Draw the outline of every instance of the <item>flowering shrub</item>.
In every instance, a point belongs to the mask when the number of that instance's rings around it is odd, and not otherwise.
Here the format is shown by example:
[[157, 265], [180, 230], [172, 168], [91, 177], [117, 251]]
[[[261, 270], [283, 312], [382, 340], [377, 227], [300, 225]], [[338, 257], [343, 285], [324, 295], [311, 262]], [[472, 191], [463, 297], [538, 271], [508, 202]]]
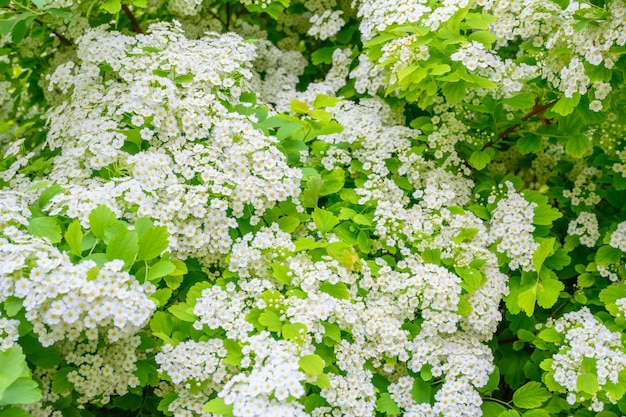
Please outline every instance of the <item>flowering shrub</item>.
[[0, 0], [0, 367], [0, 417], [174, 416], [178, 417], [321, 416], [494, 417], [620, 416], [626, 413], [626, 123], [620, 118], [626, 105], [626, 3], [620, 0], [405, 1], [265, 0], [88, 1]]

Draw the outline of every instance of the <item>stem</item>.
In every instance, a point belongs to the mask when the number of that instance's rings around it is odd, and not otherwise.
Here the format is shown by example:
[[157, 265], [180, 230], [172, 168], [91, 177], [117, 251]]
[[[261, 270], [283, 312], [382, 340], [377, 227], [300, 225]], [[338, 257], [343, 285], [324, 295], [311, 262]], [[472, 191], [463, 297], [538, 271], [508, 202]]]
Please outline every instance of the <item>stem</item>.
[[527, 121], [527, 120], [536, 115], [542, 117], [546, 110], [553, 106], [557, 101], [553, 101], [542, 105], [536, 104], [530, 112], [526, 114], [520, 119], [520, 123], [517, 123], [510, 126], [505, 130], [498, 135], [498, 139], [502, 139], [506, 137], [511, 133], [521, 126], [521, 122]]
[[495, 402], [507, 407], [508, 408], [512, 408], [511, 404], [502, 400], [490, 396], [488, 397], [483, 397], [484, 400]]
[[[68, 46], [73, 46], [73, 42], [55, 30], [51, 30], [54, 35], [58, 38], [61, 43], [62, 44]], [[33, 21], [43, 27], [45, 26], [43, 22], [39, 19], [36, 19]]]
[[144, 33], [136, 18], [130, 9], [126, 4], [122, 4], [122, 9], [130, 21], [133, 29], [135, 33]]

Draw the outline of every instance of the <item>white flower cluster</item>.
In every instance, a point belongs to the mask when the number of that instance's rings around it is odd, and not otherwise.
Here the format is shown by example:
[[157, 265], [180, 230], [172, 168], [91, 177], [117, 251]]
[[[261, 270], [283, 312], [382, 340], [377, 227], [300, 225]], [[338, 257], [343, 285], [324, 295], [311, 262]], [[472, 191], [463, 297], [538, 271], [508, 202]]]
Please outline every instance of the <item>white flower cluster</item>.
[[[608, 383], [619, 384], [619, 373], [626, 368], [626, 350], [623, 346], [621, 333], [611, 331], [597, 319], [593, 315], [588, 308], [584, 306], [581, 310], [568, 313], [553, 323], [553, 328], [558, 332], [564, 335], [564, 340], [557, 353], [553, 355], [551, 368], [554, 372], [554, 380], [568, 392], [567, 401], [572, 404], [590, 399], [587, 395], [579, 392], [577, 384], [578, 378], [585, 372], [582, 367], [583, 361], [593, 360], [595, 364], [595, 373], [600, 390]], [[604, 405], [595, 395], [590, 398], [592, 411], [601, 412]], [[605, 393], [608, 399], [614, 404], [617, 399], [611, 398], [609, 393]]]
[[570, 189], [563, 189], [563, 196], [571, 200], [571, 204], [574, 206], [584, 205], [589, 207], [593, 207], [601, 202], [601, 198], [596, 192], [597, 187], [596, 182], [601, 173], [596, 167], [587, 167], [581, 160], [574, 168], [570, 176], [574, 179], [574, 186]]
[[245, 340], [247, 333], [255, 328], [244, 318], [249, 311], [247, 294], [237, 291], [235, 284], [230, 281], [223, 290], [219, 285], [212, 286], [202, 291], [202, 296], [197, 300], [193, 311], [199, 318], [194, 324], [194, 328], [201, 330], [205, 324], [210, 329], [221, 328], [225, 330], [228, 338], [234, 340]]
[[[530, 41], [536, 49], [537, 57], [543, 77], [564, 93], [566, 97], [571, 97], [575, 93], [586, 94], [590, 86], [590, 80], [585, 71], [584, 62], [596, 66], [603, 64], [608, 68], [612, 68], [618, 57], [611, 52], [612, 47], [626, 45], [626, 4], [620, 0], [608, 3], [604, 17], [594, 21], [594, 6], [581, 2], [570, 2], [566, 9], [562, 9], [557, 3], [538, 0], [508, 0], [502, 1], [482, 0], [477, 2], [484, 7], [484, 11], [495, 15], [498, 19], [488, 29], [497, 36], [497, 45], [504, 46], [511, 42]], [[598, 111], [602, 106], [601, 102], [609, 91], [603, 86], [598, 89], [594, 83], [595, 99], [591, 105], [592, 110]], [[575, 26], [581, 21], [574, 16], [575, 11], [589, 9], [589, 18], [594, 22], [581, 28]], [[550, 53], [561, 48], [569, 48], [575, 56]]]
[[299, 369], [300, 349], [297, 345], [289, 341], [273, 339], [268, 332], [262, 332], [246, 339], [248, 344], [241, 349], [246, 361], [254, 360], [253, 364], [248, 372], [237, 374], [226, 382], [219, 395], [228, 404], [233, 404], [233, 414], [238, 417], [262, 417], [266, 416], [295, 417], [307, 417], [302, 404], [288, 400], [302, 397], [305, 393], [302, 383], [307, 379], [306, 374]]
[[101, 346], [99, 339], [92, 339], [82, 343], [67, 342], [62, 346], [65, 362], [74, 368], [67, 375], [67, 379], [73, 386], [74, 390], [81, 395], [77, 400], [80, 404], [89, 403], [107, 404], [111, 397], [126, 394], [130, 388], [138, 386], [140, 382], [139, 378], [135, 375], [138, 360], [146, 360], [146, 354], [137, 350], [141, 342], [141, 337], [135, 335], [122, 337], [115, 342]]
[[579, 240], [581, 244], [591, 248], [594, 247], [597, 241], [600, 237], [598, 226], [598, 221], [595, 213], [585, 212], [584, 211], [579, 214], [577, 218], [573, 220], [569, 223], [567, 233], [571, 236], [579, 236]]
[[198, 342], [191, 340], [180, 343], [175, 346], [168, 344], [163, 345], [160, 352], [156, 355], [155, 360], [160, 367], [160, 371], [166, 373], [174, 384], [184, 386], [208, 382], [206, 389], [208, 393], [221, 387], [228, 376], [227, 367], [222, 361], [228, 353], [222, 339], [211, 339], [207, 341]]
[[360, 54], [358, 57], [359, 65], [350, 72], [350, 78], [355, 80], [354, 88], [358, 93], [363, 94], [367, 93], [373, 96], [384, 86], [386, 86], [386, 72], [372, 61], [369, 58], [366, 54]]
[[285, 232], [281, 231], [277, 223], [273, 223], [271, 227], [265, 227], [255, 234], [249, 233], [238, 239], [233, 246], [230, 256], [229, 265], [229, 269], [234, 272], [237, 272], [240, 277], [246, 278], [252, 275], [260, 278], [271, 279], [271, 275], [268, 275], [269, 266], [277, 256], [286, 251], [295, 251], [295, 246], [292, 241], [291, 235]]
[[197, 40], [186, 40], [179, 25], [161, 23], [150, 26], [147, 34], [133, 37], [99, 28], [87, 32], [78, 42], [79, 65], [71, 62], [59, 67], [50, 77], [50, 85], [70, 94], [68, 100], [53, 108], [49, 116], [48, 144], [53, 148], [61, 148], [61, 154], [55, 158], [49, 179], [65, 185], [66, 192], [56, 196], [52, 202], [52, 215], [64, 211], [72, 217], [78, 217], [85, 226], [88, 222], [87, 212], [104, 202], [118, 215], [150, 217], [168, 228], [170, 235], [170, 248], [181, 257], [192, 256], [211, 262], [229, 249], [232, 242], [228, 232], [237, 225], [235, 219], [244, 215], [244, 209], [248, 204], [258, 216], [278, 202], [299, 194], [300, 170], [287, 167], [284, 156], [276, 146], [276, 139], [264, 135], [253, 127], [254, 118], [229, 111], [224, 102], [237, 103], [240, 93], [247, 89], [251, 77], [250, 62], [254, 57], [254, 47], [232, 33], [221, 35], [209, 34]]
[[497, 202], [497, 206], [492, 213], [489, 232], [491, 241], [498, 242], [496, 249], [510, 257], [509, 266], [512, 270], [520, 268], [526, 271], [533, 271], [532, 257], [539, 244], [535, 242], [532, 233], [535, 229], [533, 223], [535, 203], [530, 203], [524, 199], [522, 195], [516, 192], [513, 184], [508, 181], [504, 184], [507, 188], [506, 197]]
[[320, 15], [314, 14], [309, 20], [312, 25], [308, 31], [308, 35], [319, 38], [321, 40], [325, 40], [332, 37], [339, 32], [345, 23], [345, 22], [341, 17], [344, 11], [338, 10], [326, 10]]
[[0, 352], [4, 351], [12, 347], [17, 346], [17, 342], [19, 337], [18, 328], [20, 321], [3, 317], [0, 311]]
[[175, 15], [191, 16], [198, 14], [202, 7], [203, 0], [168, 0], [167, 5], [168, 9]]
[[626, 252], [626, 221], [625, 221], [618, 224], [617, 229], [611, 234], [610, 239], [609, 245], [615, 248], [619, 249], [624, 252]]
[[67, 254], [40, 240], [33, 239], [26, 243], [14, 244], [0, 237], [0, 256], [3, 260], [3, 267], [0, 273], [0, 281], [3, 287], [1, 301], [10, 296], [22, 299], [27, 318], [34, 326], [34, 330], [43, 346], [49, 346], [61, 340], [77, 341], [82, 338], [83, 332], [88, 339], [97, 340], [101, 336], [111, 342], [130, 336], [146, 324], [156, 307], [149, 296], [155, 289], [151, 282], [141, 285], [129, 273], [121, 271], [124, 262], [117, 260], [108, 262], [98, 269], [94, 261], [84, 261], [78, 264], [72, 264]]

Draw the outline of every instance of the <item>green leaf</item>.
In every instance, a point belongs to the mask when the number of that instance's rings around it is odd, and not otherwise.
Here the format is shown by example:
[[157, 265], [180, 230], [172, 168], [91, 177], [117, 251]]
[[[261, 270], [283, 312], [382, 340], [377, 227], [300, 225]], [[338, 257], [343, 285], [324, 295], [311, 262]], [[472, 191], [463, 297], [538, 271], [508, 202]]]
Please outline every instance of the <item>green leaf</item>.
[[519, 292], [517, 299], [518, 304], [521, 309], [525, 312], [528, 317], [532, 316], [537, 298], [537, 283], [524, 290]]
[[272, 271], [272, 275], [279, 281], [287, 285], [291, 285], [292, 276], [290, 276], [290, 271], [288, 267], [284, 265], [276, 263], [271, 264]]
[[603, 245], [597, 250], [594, 261], [599, 265], [607, 265], [619, 262], [623, 254], [621, 250], [613, 247], [609, 245]]
[[294, 216], [287, 216], [279, 218], [275, 221], [279, 224], [280, 229], [287, 233], [293, 233], [300, 224], [300, 220]]
[[101, 4], [100, 8], [106, 11], [111, 14], [117, 14], [121, 9], [121, 0], [106, 0]]
[[376, 402], [376, 410], [383, 413], [390, 415], [396, 415], [400, 413], [400, 409], [391, 397], [389, 393], [382, 393]]
[[345, 181], [345, 171], [339, 168], [335, 169], [328, 173], [323, 173], [322, 176], [323, 183], [319, 193], [320, 196], [325, 196], [337, 193], [343, 188]]
[[546, 258], [551, 255], [554, 251], [554, 246], [556, 239], [552, 237], [543, 240], [537, 248], [533, 254], [532, 259], [533, 266], [538, 273], [540, 271]]
[[581, 134], [577, 135], [569, 136], [565, 149], [566, 153], [571, 156], [575, 158], [581, 158], [592, 148], [592, 144], [589, 138], [586, 135]]
[[96, 238], [100, 239], [104, 239], [104, 233], [107, 227], [113, 224], [116, 220], [116, 216], [108, 207], [104, 205], [100, 205], [89, 214], [89, 219], [91, 231]]
[[473, 167], [478, 170], [484, 169], [491, 161], [493, 154], [486, 151], [474, 151], [471, 155], [468, 162]]
[[501, 415], [501, 413], [506, 412], [507, 408], [500, 404], [492, 401], [486, 400], [481, 405], [482, 417], [497, 417]]
[[311, 216], [318, 230], [322, 233], [327, 233], [333, 229], [339, 222], [339, 220], [332, 212], [319, 208], [315, 208]]
[[294, 242], [296, 248], [296, 252], [298, 252], [306, 250], [326, 247], [329, 244], [325, 241], [315, 241], [309, 238], [300, 238]]
[[542, 140], [541, 136], [532, 133], [528, 133], [523, 135], [524, 136], [517, 140], [516, 144], [521, 154], [537, 153], [541, 149], [542, 145]]
[[512, 398], [513, 404], [517, 407], [528, 409], [540, 407], [540, 406], [553, 395], [540, 383], [535, 381], [531, 381], [522, 386], [515, 391]]
[[279, 315], [270, 309], [265, 309], [260, 315], [258, 320], [260, 324], [266, 327], [269, 331], [278, 332], [282, 330], [283, 325], [279, 317]]
[[298, 362], [301, 369], [306, 373], [312, 375], [318, 375], [322, 374], [325, 366], [325, 362], [321, 357], [316, 354], [310, 354], [304, 356], [300, 358]]
[[[39, 401], [42, 397], [42, 393], [37, 383], [29, 377], [22, 377], [15, 380], [4, 392], [0, 394], [0, 406], [11, 404], [27, 404]], [[27, 367], [28, 375], [30, 372]]]
[[216, 415], [225, 417], [229, 417], [233, 416], [233, 404], [226, 404], [222, 398], [216, 398], [206, 403], [204, 407], [204, 411], [208, 413], [212, 413]]
[[576, 385], [579, 392], [581, 391], [589, 394], [594, 395], [598, 392], [599, 386], [596, 375], [591, 373], [583, 373], [577, 377]]
[[561, 292], [565, 288], [563, 283], [560, 280], [553, 278], [542, 279], [539, 282], [537, 286], [537, 290], [536, 294], [537, 304], [542, 307], [547, 309], [552, 307], [556, 302]]
[[67, 228], [64, 237], [66, 241], [72, 250], [73, 254], [80, 256], [82, 252], [81, 245], [83, 237], [82, 229], [79, 220], [74, 220]]
[[[324, 107], [333, 107], [341, 100], [338, 98], [329, 96], [322, 94], [320, 94], [316, 96], [316, 97], [313, 105], [315, 109], [318, 109]], [[316, 54], [314, 52], [312, 55]]]
[[20, 408], [14, 407], [10, 407], [12, 408], [7, 408], [1, 411], [0, 412], [0, 417], [32, 417], [32, 415], [24, 410]]
[[314, 175], [308, 179], [306, 186], [301, 195], [302, 206], [306, 208], [313, 208], [317, 207], [317, 204], [323, 184], [322, 178], [318, 175]]
[[150, 299], [152, 299], [157, 305], [158, 306], [164, 306], [169, 300], [172, 294], [172, 290], [169, 288], [161, 288], [156, 291], [150, 295]]
[[168, 248], [168, 240], [169, 234], [165, 226], [151, 226], [144, 231], [138, 241], [138, 245], [137, 260], [150, 260], [157, 257]]
[[192, 74], [184, 74], [177, 76], [174, 78], [174, 82], [179, 83], [184, 83], [193, 82], [194, 78], [194, 75]]
[[551, 110], [556, 113], [562, 116], [566, 116], [573, 112], [576, 107], [580, 101], [581, 96], [579, 93], [575, 93], [570, 99], [564, 96], [553, 106]]
[[129, 266], [135, 260], [138, 250], [138, 240], [136, 232], [123, 229], [120, 229], [110, 240], [106, 249], [106, 255], [108, 260], [119, 259], [124, 261], [126, 266]]
[[462, 243], [462, 242], [471, 240], [479, 231], [478, 229], [474, 228], [463, 228], [457, 235], [457, 236], [452, 239], [455, 243]]
[[561, 212], [557, 209], [546, 204], [540, 204], [534, 208], [533, 225], [543, 225], [550, 226], [554, 220], [556, 220], [562, 217]]
[[300, 340], [307, 332], [307, 328], [304, 324], [300, 323], [288, 323], [282, 326], [282, 335], [284, 339], [289, 340]]
[[28, 374], [28, 368], [25, 360], [25, 356], [20, 347], [11, 347], [4, 351], [0, 351], [0, 400], [2, 394], [8, 387], [25, 373]]
[[62, 237], [61, 233], [61, 229], [59, 225], [56, 220], [52, 217], [37, 217], [29, 220], [29, 223], [27, 227], [28, 231], [34, 236], [47, 238], [53, 243], [57, 243], [61, 241]]
[[332, 47], [317, 48], [311, 55], [311, 61], [313, 65], [326, 64], [332, 64], [332, 58], [334, 51], [338, 48], [334, 46]]
[[560, 343], [562, 340], [562, 335], [553, 328], [545, 328], [538, 333], [536, 336], [542, 340], [553, 343]]
[[346, 299], [344, 300], [350, 299], [350, 293], [346, 284], [341, 282], [335, 284], [331, 284], [327, 280], [320, 285], [320, 290], [330, 295], [335, 298], [340, 299]]
[[527, 92], [522, 92], [512, 97], [503, 99], [502, 103], [517, 109], [525, 109], [533, 107], [535, 103], [535, 95], [531, 93]]
[[193, 312], [193, 308], [186, 303], [178, 303], [168, 308], [168, 310], [172, 315], [181, 320], [187, 322], [193, 322], [199, 319]]

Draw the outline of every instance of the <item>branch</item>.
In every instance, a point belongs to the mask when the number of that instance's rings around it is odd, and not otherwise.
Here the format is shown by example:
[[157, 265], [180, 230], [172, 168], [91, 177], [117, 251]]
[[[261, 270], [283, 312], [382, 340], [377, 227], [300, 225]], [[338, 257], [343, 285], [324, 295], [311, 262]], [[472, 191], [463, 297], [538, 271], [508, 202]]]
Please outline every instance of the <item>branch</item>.
[[[72, 46], [74, 45], [72, 41], [68, 39], [61, 34], [55, 30], [52, 30], [52, 33], [60, 40], [61, 44], [68, 46]], [[45, 26], [43, 22], [42, 21], [38, 19], [34, 19], [34, 21], [38, 24], [43, 27]]]
[[122, 4], [122, 9], [130, 21], [133, 29], [135, 33], [144, 33], [136, 18], [132, 12], [126, 4]]
[[552, 100], [552, 102], [541, 105], [537, 103], [530, 112], [526, 114], [520, 119], [520, 123], [517, 123], [510, 126], [505, 130], [498, 135], [499, 139], [502, 139], [506, 137], [515, 130], [520, 127], [521, 123], [527, 120], [536, 115], [542, 117], [546, 110], [553, 106], [557, 102]]

